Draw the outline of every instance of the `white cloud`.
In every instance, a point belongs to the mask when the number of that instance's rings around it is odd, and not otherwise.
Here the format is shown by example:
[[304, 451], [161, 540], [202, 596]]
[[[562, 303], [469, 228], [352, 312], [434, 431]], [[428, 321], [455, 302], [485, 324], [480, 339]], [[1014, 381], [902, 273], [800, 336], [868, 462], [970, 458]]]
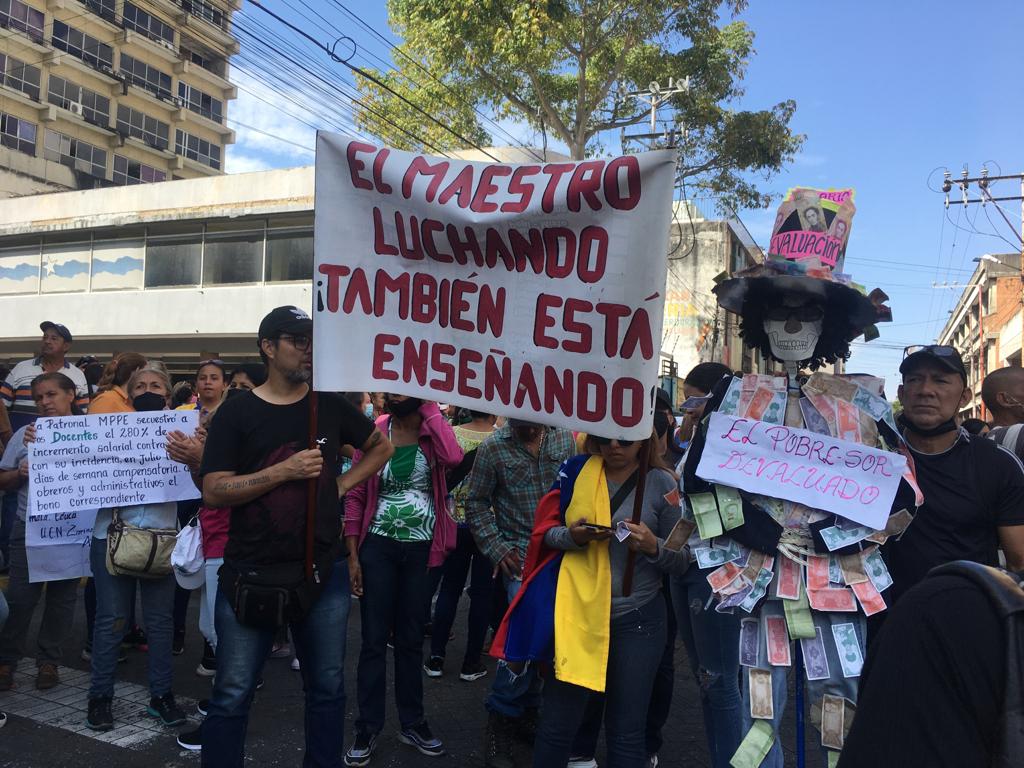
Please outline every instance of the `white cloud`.
[[[226, 167], [228, 172], [235, 173], [308, 164], [314, 160], [315, 130], [289, 114], [302, 114], [303, 110], [254, 78], [236, 69], [231, 76], [238, 87], [238, 97], [229, 107], [228, 123], [236, 132], [236, 142], [227, 149]], [[311, 113], [309, 119], [310, 123], [316, 121]]]
[[828, 158], [822, 155], [807, 153], [802, 153], [794, 158], [794, 164], [799, 166], [808, 167], [819, 167], [824, 165], [828, 162]]

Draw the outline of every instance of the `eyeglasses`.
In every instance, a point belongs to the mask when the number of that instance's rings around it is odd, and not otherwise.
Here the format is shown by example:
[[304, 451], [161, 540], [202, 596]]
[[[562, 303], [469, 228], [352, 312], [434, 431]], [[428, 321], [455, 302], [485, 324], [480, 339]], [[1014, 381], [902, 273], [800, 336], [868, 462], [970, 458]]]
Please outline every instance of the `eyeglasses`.
[[608, 446], [613, 441], [617, 443], [620, 447], [627, 448], [633, 445], [637, 441], [629, 440], [623, 440], [612, 438], [593, 436], [595, 443], [599, 446]]
[[911, 355], [922, 352], [939, 357], [951, 357], [959, 355], [956, 348], [948, 345], [911, 345], [904, 348], [904, 359]]
[[286, 334], [281, 334], [278, 338], [283, 339], [287, 339], [297, 351], [303, 352], [309, 349], [312, 339], [308, 336], [298, 336]]
[[776, 306], [770, 309], [766, 312], [766, 319], [774, 321], [786, 321], [792, 318], [802, 322], [812, 322], [823, 319], [824, 311], [820, 305], [812, 304], [799, 307]]

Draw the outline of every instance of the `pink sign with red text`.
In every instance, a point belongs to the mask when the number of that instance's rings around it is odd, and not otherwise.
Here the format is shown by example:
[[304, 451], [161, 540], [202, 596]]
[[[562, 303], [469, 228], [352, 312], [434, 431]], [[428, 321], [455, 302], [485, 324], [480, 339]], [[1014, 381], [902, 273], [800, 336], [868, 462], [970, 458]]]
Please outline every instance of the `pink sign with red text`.
[[705, 447], [697, 471], [699, 478], [768, 497], [784, 499], [836, 514], [874, 529], [884, 529], [902, 476], [907, 468], [903, 455], [872, 448], [804, 430], [715, 412], [710, 418]]

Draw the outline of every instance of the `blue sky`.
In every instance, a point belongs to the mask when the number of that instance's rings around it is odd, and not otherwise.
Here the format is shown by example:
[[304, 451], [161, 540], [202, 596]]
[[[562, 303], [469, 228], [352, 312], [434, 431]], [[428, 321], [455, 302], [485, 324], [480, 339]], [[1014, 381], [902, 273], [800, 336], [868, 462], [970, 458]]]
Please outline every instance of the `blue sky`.
[[[951, 205], [947, 215], [939, 187], [943, 166], [958, 175], [965, 162], [974, 176], [986, 162], [992, 173], [1024, 173], [1024, 107], [1019, 39], [1024, 29], [1024, 1], [1007, 0], [966, 3], [949, 0], [919, 0], [824, 3], [801, 0], [753, 0], [741, 17], [756, 31], [756, 53], [750, 63], [740, 106], [756, 110], [790, 97], [798, 103], [793, 129], [808, 136], [802, 152], [785, 172], [765, 183], [765, 188], [782, 193], [791, 185], [855, 187], [857, 206], [845, 269], [869, 289], [878, 286], [889, 294], [895, 322], [881, 326], [881, 340], [856, 346], [849, 368], [885, 377], [894, 396], [903, 345], [934, 340], [960, 292], [932, 288], [932, 282], [967, 282], [976, 256], [1009, 252], [1015, 236], [994, 210]], [[266, 106], [276, 98], [239, 66], [232, 75], [243, 87], [229, 111], [239, 140], [228, 152], [227, 171], [232, 172], [312, 163], [313, 130]], [[290, 15], [305, 29], [327, 23], [353, 38], [359, 46], [356, 63], [374, 65], [373, 56], [387, 57], [387, 46], [331, 3], [311, 0], [306, 20]], [[384, 2], [344, 2], [374, 29], [388, 35]], [[740, 213], [758, 243], [767, 244], [775, 209]], [[993, 187], [993, 195], [1017, 195], [1020, 188], [1011, 181]], [[1019, 232], [1020, 205], [1006, 202], [1007, 214]], [[240, 17], [261, 18], [250, 5]], [[287, 6], [268, 0], [270, 6], [287, 14]], [[289, 139], [287, 145], [254, 129]], [[528, 140], [531, 134], [513, 126], [512, 131]], [[664, 81], [672, 73], [651, 73]]]

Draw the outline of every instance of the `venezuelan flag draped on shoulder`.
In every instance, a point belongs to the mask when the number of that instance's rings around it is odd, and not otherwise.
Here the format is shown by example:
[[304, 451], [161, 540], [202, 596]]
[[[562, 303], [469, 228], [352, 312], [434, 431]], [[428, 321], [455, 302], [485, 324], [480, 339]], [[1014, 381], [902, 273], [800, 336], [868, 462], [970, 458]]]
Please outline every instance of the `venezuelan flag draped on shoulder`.
[[577, 456], [565, 462], [553, 489], [542, 498], [538, 507], [524, 567], [524, 584], [512, 602], [496, 635], [490, 653], [508, 661], [535, 661], [553, 665], [557, 680], [604, 692], [610, 638], [611, 570], [608, 544], [595, 543], [579, 550], [563, 551], [547, 547], [543, 540], [548, 530], [581, 518], [602, 525], [610, 525], [611, 515], [609, 494], [602, 458], [595, 456]]

